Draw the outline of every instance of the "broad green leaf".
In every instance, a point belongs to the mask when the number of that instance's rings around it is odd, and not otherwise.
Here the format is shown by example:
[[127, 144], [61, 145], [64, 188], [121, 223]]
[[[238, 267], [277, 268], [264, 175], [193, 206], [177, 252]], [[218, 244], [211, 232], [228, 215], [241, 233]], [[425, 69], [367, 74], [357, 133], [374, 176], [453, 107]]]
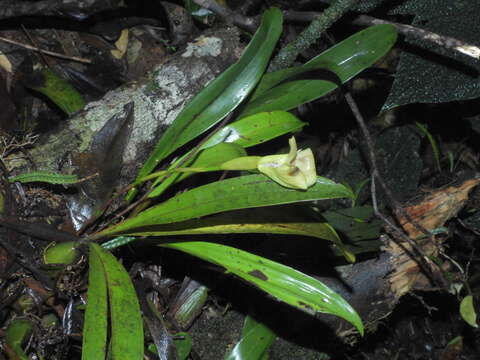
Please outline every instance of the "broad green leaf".
[[229, 246], [205, 242], [179, 242], [164, 244], [160, 246], [179, 250], [195, 256], [212, 263], [224, 267], [228, 273], [232, 273], [263, 290], [275, 298], [312, 315], [319, 313], [328, 313], [342, 318], [354, 325], [363, 336], [363, 324], [357, 313], [343, 298], [319, 281], [292, 268], [270, 260]]
[[47, 97], [63, 111], [67, 114], [70, 115], [83, 108], [86, 103], [81, 94], [71, 85], [64, 79], [49, 69], [45, 68], [35, 74], [35, 77], [32, 77], [32, 81], [27, 81], [27, 86], [41, 93]]
[[[245, 148], [253, 146], [291, 132], [299, 131], [306, 124], [290, 113], [282, 111], [275, 111], [273, 112], [264, 112], [243, 118], [225, 126], [215, 133], [200, 149], [206, 149], [219, 143], [223, 142], [239, 144]], [[166, 179], [157, 186], [160, 181], [154, 183], [153, 187], [156, 187], [149, 196], [153, 197], [160, 196], [169, 186], [178, 181], [179, 174], [173, 174]], [[172, 164], [170, 168], [176, 167], [185, 157], [182, 157]], [[187, 163], [185, 166], [191, 164]]]
[[43, 264], [72, 264], [79, 258], [80, 254], [78, 249], [79, 245], [79, 242], [73, 241], [69, 241], [56, 244], [54, 243], [49, 244], [45, 249], [43, 253]]
[[107, 300], [107, 287], [105, 270], [97, 251], [90, 249], [89, 258], [89, 274], [87, 302], [83, 332], [82, 360], [104, 360], [106, 356], [107, 342], [108, 311]]
[[204, 132], [220, 121], [237, 107], [253, 89], [264, 72], [276, 43], [282, 31], [282, 12], [276, 8], [271, 8], [264, 13], [261, 24], [239, 61], [230, 67], [212, 82], [201, 92], [194, 97], [189, 104], [185, 107], [163, 135], [152, 153], [139, 172], [137, 179], [145, 177], [167, 156], [180, 147]]
[[[161, 236], [184, 235], [243, 233], [263, 233], [297, 235], [314, 237], [331, 241], [347, 260], [351, 262], [355, 262], [355, 256], [347, 250], [333, 227], [327, 223], [306, 218], [306, 215], [302, 216], [296, 207], [275, 207], [273, 208], [261, 208], [236, 211], [214, 215], [201, 219], [193, 219], [178, 223], [153, 226], [137, 230], [134, 229], [127, 233], [128, 235], [139, 236]], [[145, 242], [158, 241], [157, 239], [146, 238]]]
[[97, 244], [91, 243], [90, 247], [90, 251], [95, 252], [101, 262], [104, 269], [107, 285], [109, 300], [109, 310], [111, 322], [111, 336], [110, 343], [113, 360], [121, 360], [125, 359], [134, 360], [142, 360], [144, 352], [143, 323], [136, 293], [128, 273], [112, 254], [104, 250]]
[[212, 146], [220, 142], [230, 142], [238, 144], [245, 148], [253, 146], [267, 141], [288, 133], [300, 130], [306, 123], [301, 121], [291, 113], [284, 111], [274, 111], [270, 112], [262, 112], [243, 118], [225, 126], [213, 135], [202, 147], [205, 148]]
[[267, 327], [263, 324], [255, 320], [251, 317], [247, 315], [242, 332], [242, 336], [240, 340], [232, 350], [225, 358], [225, 360], [261, 360], [265, 355], [277, 336]]
[[396, 29], [391, 25], [376, 25], [363, 30], [351, 36], [319, 55], [302, 66], [280, 70], [265, 75], [262, 79], [249, 102], [242, 111], [240, 117], [251, 115], [262, 111], [285, 110], [290, 110], [304, 103], [320, 98], [337, 88], [337, 83], [326, 80], [295, 80], [288, 82], [289, 78], [314, 69], [323, 69], [335, 73], [343, 84], [359, 73], [372, 65], [388, 52], [395, 42], [397, 37]]
[[477, 328], [478, 328], [478, 325], [476, 319], [477, 319], [477, 315], [473, 304], [473, 298], [471, 295], [467, 295], [461, 302], [460, 307], [460, 314], [463, 319], [471, 326]]
[[5, 340], [6, 346], [4, 348], [8, 355], [9, 359], [20, 360], [28, 360], [29, 358], [22, 348], [22, 346], [28, 339], [33, 330], [33, 324], [31, 320], [24, 318], [16, 318], [10, 323], [5, 331]]
[[96, 239], [103, 237], [128, 233], [133, 229], [148, 226], [178, 222], [222, 212], [233, 210], [291, 203], [302, 201], [349, 197], [353, 196], [351, 190], [326, 178], [318, 177], [316, 184], [305, 191], [294, 190], [283, 187], [262, 175], [248, 175], [215, 182], [184, 192], [158, 205], [152, 207], [125, 221], [106, 229], [92, 237]]

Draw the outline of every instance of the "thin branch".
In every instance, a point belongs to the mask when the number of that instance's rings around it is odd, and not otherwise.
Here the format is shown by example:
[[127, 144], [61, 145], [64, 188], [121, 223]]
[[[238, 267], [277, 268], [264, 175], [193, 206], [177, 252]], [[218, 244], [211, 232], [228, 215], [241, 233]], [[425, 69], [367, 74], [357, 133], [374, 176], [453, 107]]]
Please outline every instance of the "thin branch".
[[[444, 48], [459, 52], [465, 55], [472, 57], [476, 59], [480, 59], [480, 47], [465, 42], [449, 36], [446, 36], [419, 28], [414, 26], [394, 22], [376, 18], [366, 15], [360, 15], [352, 22], [355, 24], [365, 26], [369, 26], [383, 24], [388, 24], [393, 25], [400, 34], [424, 41], [433, 43]], [[322, 13], [313, 11], [309, 12], [310, 11], [284, 11], [284, 17], [286, 21], [306, 23], [313, 21], [322, 15]]]
[[27, 49], [34, 51], [35, 51], [48, 55], [64, 59], [83, 63], [91, 64], [94, 62], [91, 60], [87, 59], [73, 56], [69, 56], [58, 53], [45, 50], [32, 46], [14, 41], [7, 38], [1, 37], [0, 36], [0, 41], [1, 41], [21, 47]]
[[367, 25], [389, 24], [395, 26], [398, 32], [404, 35], [417, 39], [433, 43], [450, 50], [453, 50], [476, 59], [480, 59], [480, 47], [465, 42], [452, 37], [442, 35], [432, 32], [413, 26], [384, 20], [365, 15], [362, 15], [355, 19], [354, 24]]
[[[367, 148], [367, 153], [370, 164], [371, 180], [371, 186], [372, 198], [375, 215], [383, 221], [393, 232], [398, 238], [403, 240], [412, 247], [411, 251], [406, 252], [415, 260], [428, 277], [440, 286], [445, 287], [447, 282], [441, 274], [437, 275], [432, 268], [434, 264], [427, 261], [427, 257], [416, 243], [400, 228], [394, 224], [385, 216], [379, 211], [376, 199], [376, 191], [375, 184], [377, 180], [384, 191], [387, 199], [395, 213], [402, 215], [419, 230], [426, 234], [430, 238], [432, 237], [431, 233], [412, 219], [394, 197], [392, 192], [386, 184], [378, 169], [376, 157], [372, 138], [361, 113], [354, 99], [348, 91], [344, 91], [345, 98], [363, 134]], [[405, 250], [409, 250], [400, 242], [396, 241], [397, 245], [401, 246]], [[418, 255], [418, 259], [411, 254], [412, 251]]]
[[[37, 44], [33, 38], [27, 30], [23, 24], [21, 24], [22, 29], [25, 34], [31, 43], [34, 47], [38, 48]], [[50, 67], [48, 62], [45, 56], [42, 52], [39, 52], [41, 58], [45, 66], [49, 68]]]

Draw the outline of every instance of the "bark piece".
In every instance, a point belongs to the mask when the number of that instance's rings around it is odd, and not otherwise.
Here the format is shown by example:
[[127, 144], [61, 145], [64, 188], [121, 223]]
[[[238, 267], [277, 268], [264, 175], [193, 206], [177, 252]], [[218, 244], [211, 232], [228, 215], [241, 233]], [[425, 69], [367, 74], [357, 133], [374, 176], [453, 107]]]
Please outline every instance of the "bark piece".
[[[321, 281], [342, 295], [356, 310], [360, 315], [367, 329], [374, 329], [380, 320], [390, 314], [402, 296], [413, 290], [420, 290], [427, 291], [436, 289], [422, 272], [416, 260], [409, 255], [411, 248], [407, 242], [399, 244], [386, 236], [381, 236], [384, 244], [382, 253], [375, 259], [336, 268], [339, 278], [319, 277]], [[442, 226], [457, 214], [465, 204], [472, 189], [480, 183], [480, 177], [473, 176], [446, 187], [434, 190], [419, 200], [405, 206], [405, 211], [429, 231]], [[339, 336], [347, 339], [354, 331], [351, 325], [338, 318], [327, 316], [321, 316], [322, 320], [334, 329]], [[426, 256], [438, 256], [445, 239], [435, 238], [433, 243], [429, 238], [415, 240]], [[413, 239], [419, 238], [421, 234], [412, 225], [401, 218], [400, 222]]]
[[[52, 132], [41, 136], [34, 148], [29, 151], [29, 155], [36, 165], [37, 169], [71, 174], [77, 170], [71, 163], [72, 157], [81, 152], [89, 152], [94, 136], [112, 116], [123, 111], [123, 107], [130, 102], [134, 102], [134, 113], [133, 126], [130, 140], [123, 153], [124, 164], [121, 175], [122, 183], [128, 183], [147, 157], [152, 147], [188, 101], [228, 66], [237, 60], [241, 52], [237, 29], [230, 28], [207, 32], [161, 64], [157, 64], [145, 78], [127, 84], [107, 93], [101, 100], [89, 103], [86, 107]], [[33, 169], [27, 159], [8, 159], [8, 167], [16, 173]]]

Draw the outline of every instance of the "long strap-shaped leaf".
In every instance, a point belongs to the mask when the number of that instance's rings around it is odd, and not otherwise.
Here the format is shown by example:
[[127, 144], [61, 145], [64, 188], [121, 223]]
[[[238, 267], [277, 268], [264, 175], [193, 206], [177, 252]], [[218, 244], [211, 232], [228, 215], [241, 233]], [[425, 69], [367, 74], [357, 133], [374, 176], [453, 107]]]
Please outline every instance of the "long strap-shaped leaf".
[[285, 69], [266, 74], [259, 83], [249, 102], [242, 110], [241, 117], [264, 111], [289, 110], [307, 102], [320, 98], [337, 88], [337, 83], [328, 80], [328, 76], [323, 80], [314, 79], [310, 80], [296, 80], [284, 83], [290, 78], [313, 69], [323, 69], [335, 73], [343, 84], [359, 73], [372, 65], [389, 51], [397, 39], [396, 29], [391, 25], [377, 25], [358, 32], [322, 53], [302, 66]]
[[[335, 230], [329, 223], [316, 220], [314, 221], [296, 216], [295, 208], [273, 208], [269, 207], [236, 211], [214, 215], [199, 219], [192, 219], [187, 221], [149, 227], [146, 229], [133, 229], [129, 232], [125, 232], [125, 235], [134, 236], [146, 236], [151, 237], [145, 241], [159, 241], [158, 237], [178, 235], [221, 234], [259, 233], [300, 235], [314, 237], [331, 241], [335, 244], [336, 249], [350, 262], [355, 262], [355, 255], [346, 248], [341, 239]], [[102, 244], [102, 247], [109, 249], [123, 245], [121, 240], [117, 238]]]
[[89, 256], [89, 269], [88, 294], [83, 333], [82, 360], [103, 360], [106, 358], [108, 317], [107, 294], [107, 284], [105, 274], [105, 270], [97, 251], [91, 250]]
[[319, 281], [292, 268], [256, 255], [228, 246], [205, 242], [180, 242], [164, 244], [160, 246], [182, 251], [223, 267], [229, 272], [238, 276], [250, 283], [255, 285], [275, 298], [312, 315], [319, 313], [328, 313], [342, 318], [354, 325], [363, 336], [363, 324], [357, 312], [339, 295]]
[[107, 289], [109, 303], [111, 327], [111, 335], [110, 339], [112, 360], [142, 360], [144, 353], [143, 322], [141, 317], [140, 308], [134, 287], [127, 272], [112, 254], [102, 249], [98, 244], [90, 243], [90, 267], [88, 301], [84, 332], [84, 346], [86, 345], [82, 359], [105, 359], [107, 316]]
[[156, 167], [159, 162], [178, 148], [201, 134], [220, 121], [237, 107], [256, 85], [263, 74], [282, 30], [282, 12], [276, 8], [271, 8], [265, 12], [260, 26], [239, 61], [230, 67], [213, 81], [186, 106], [163, 135], [150, 156], [138, 174], [138, 179], [146, 176]]
[[144, 211], [135, 216], [94, 235], [91, 239], [96, 239], [108, 236], [130, 233], [132, 229], [154, 225], [173, 223], [217, 213], [233, 210], [291, 203], [302, 201], [340, 198], [353, 196], [352, 192], [346, 187], [331, 180], [321, 177], [317, 177], [317, 183], [306, 191], [302, 191], [285, 188], [262, 175], [248, 175], [215, 182], [189, 190]]

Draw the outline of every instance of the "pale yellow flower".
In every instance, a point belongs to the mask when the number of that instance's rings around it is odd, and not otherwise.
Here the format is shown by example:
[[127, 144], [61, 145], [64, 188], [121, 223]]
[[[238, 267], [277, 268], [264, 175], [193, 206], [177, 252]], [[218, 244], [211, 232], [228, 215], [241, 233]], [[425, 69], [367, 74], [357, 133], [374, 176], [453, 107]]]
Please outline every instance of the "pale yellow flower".
[[258, 170], [269, 177], [276, 182], [284, 186], [289, 188], [305, 190], [312, 186], [316, 183], [317, 176], [316, 172], [314, 156], [310, 148], [302, 150], [297, 150], [296, 142], [294, 137], [289, 138], [290, 152], [287, 154], [264, 156], [258, 161], [257, 168]]

